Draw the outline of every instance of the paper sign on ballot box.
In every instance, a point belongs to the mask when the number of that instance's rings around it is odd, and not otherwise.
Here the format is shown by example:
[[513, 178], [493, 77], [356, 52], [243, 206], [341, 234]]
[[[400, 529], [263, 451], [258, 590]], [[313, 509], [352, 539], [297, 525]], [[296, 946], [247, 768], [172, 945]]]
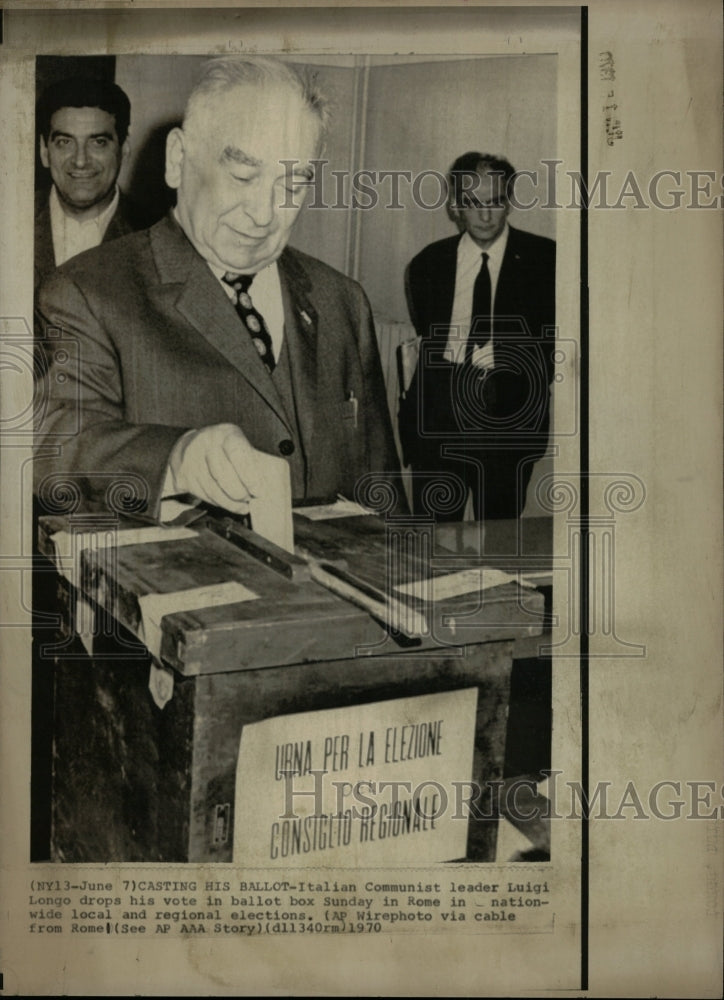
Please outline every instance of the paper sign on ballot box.
[[472, 773], [478, 689], [474, 688], [290, 715], [246, 725], [242, 732], [236, 778], [234, 861], [246, 867], [425, 864], [464, 858], [467, 842], [467, 811], [460, 805], [468, 796]]

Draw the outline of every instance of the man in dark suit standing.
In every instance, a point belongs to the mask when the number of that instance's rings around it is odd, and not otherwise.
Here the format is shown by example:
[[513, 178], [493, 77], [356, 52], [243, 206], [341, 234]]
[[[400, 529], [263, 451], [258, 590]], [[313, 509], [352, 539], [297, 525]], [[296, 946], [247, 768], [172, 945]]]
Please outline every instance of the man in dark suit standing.
[[522, 512], [533, 465], [547, 450], [555, 311], [555, 242], [507, 225], [515, 172], [508, 160], [471, 151], [458, 158], [449, 171], [448, 213], [462, 234], [427, 245], [410, 263], [407, 275], [408, 302], [413, 323], [421, 340], [418, 364], [400, 408], [400, 433], [405, 459], [411, 465], [415, 513], [431, 514], [440, 520], [461, 520], [471, 490], [476, 519], [517, 518]]
[[261, 496], [259, 451], [288, 464], [293, 498], [353, 496], [362, 477], [379, 472], [397, 489], [399, 471], [370, 308], [361, 286], [327, 265], [286, 246], [320, 151], [328, 113], [314, 82], [288, 65], [268, 58], [224, 57], [208, 61], [190, 97], [182, 127], [171, 130], [167, 141], [166, 181], [177, 193], [177, 207], [155, 226], [92, 250], [60, 267], [41, 288], [38, 304], [46, 350], [52, 361], [43, 388], [35, 465], [36, 487], [42, 499], [59, 477], [73, 482], [87, 510], [107, 507], [109, 480], [133, 494], [132, 508], [143, 517], [162, 520], [161, 499], [187, 493], [236, 513], [246, 513], [250, 499]]
[[58, 266], [76, 254], [141, 228], [148, 223], [117, 185], [118, 176], [128, 152], [128, 134], [130, 122], [130, 101], [121, 88], [107, 80], [76, 77], [60, 81], [47, 88], [38, 102], [36, 117], [41, 162], [50, 172], [51, 184], [50, 191], [43, 189], [36, 194], [34, 237], [35, 289]]

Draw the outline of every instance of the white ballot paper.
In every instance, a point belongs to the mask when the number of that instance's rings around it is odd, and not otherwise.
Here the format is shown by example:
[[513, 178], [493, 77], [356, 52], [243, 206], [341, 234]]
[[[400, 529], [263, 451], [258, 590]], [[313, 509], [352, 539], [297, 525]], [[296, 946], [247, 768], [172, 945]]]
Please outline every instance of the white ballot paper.
[[535, 585], [518, 576], [495, 568], [481, 567], [409, 582], [395, 587], [397, 592], [423, 600], [437, 601], [491, 589], [509, 583], [516, 583], [535, 590]]
[[257, 451], [255, 461], [262, 485], [258, 496], [250, 500], [249, 507], [252, 529], [270, 541], [290, 552], [294, 552], [290, 472], [288, 463], [282, 458]]

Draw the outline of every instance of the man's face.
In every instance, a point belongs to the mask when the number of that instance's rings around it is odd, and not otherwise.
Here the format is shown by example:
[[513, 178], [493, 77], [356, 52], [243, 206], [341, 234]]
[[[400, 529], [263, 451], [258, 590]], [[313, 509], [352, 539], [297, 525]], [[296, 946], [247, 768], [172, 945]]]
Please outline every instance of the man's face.
[[113, 197], [116, 182], [127, 147], [119, 143], [114, 116], [99, 108], [87, 107], [82, 108], [66, 107], [58, 110], [52, 116], [47, 144], [42, 136], [40, 142], [40, 154], [43, 165], [49, 169], [60, 199], [70, 213], [92, 216], [100, 213]]
[[461, 199], [461, 205], [458, 209], [458, 216], [469, 235], [480, 249], [485, 249], [493, 244], [503, 231], [510, 207], [505, 195], [505, 187], [502, 176], [489, 173], [486, 169], [477, 169], [477, 179], [467, 177]]
[[[176, 128], [168, 137], [166, 178], [169, 185], [178, 189], [177, 212], [183, 229], [199, 253], [209, 262], [228, 271], [253, 274], [277, 258], [285, 247], [314, 173], [310, 162], [318, 153], [321, 131], [319, 119], [294, 92], [281, 85], [267, 89], [244, 85], [207, 99], [207, 106], [190, 126], [192, 134]], [[281, 161], [295, 161], [293, 167]]]

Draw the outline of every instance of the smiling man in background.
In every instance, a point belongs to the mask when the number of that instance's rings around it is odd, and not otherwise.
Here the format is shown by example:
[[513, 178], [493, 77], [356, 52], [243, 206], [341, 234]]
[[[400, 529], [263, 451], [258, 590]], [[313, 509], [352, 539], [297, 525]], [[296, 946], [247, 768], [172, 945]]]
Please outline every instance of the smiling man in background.
[[51, 189], [39, 191], [36, 200], [35, 229], [35, 288], [58, 266], [78, 253], [141, 228], [146, 224], [133, 204], [118, 188], [117, 179], [128, 152], [128, 134], [130, 122], [130, 102], [122, 89], [110, 81], [78, 77], [56, 82], [44, 91], [37, 105], [36, 115], [41, 163], [50, 173]]
[[[188, 101], [182, 127], [173, 129], [167, 140], [166, 181], [177, 193], [177, 207], [156, 225], [71, 260], [52, 275], [39, 294], [40, 331], [52, 364], [45, 380], [35, 465], [38, 492], [49, 474], [74, 481], [88, 510], [105, 507], [109, 479], [136, 492], [135, 511], [158, 520], [163, 497], [186, 494], [242, 514], [259, 494], [258, 450], [288, 463], [294, 500], [354, 494], [359, 479], [371, 472], [386, 474], [396, 487], [399, 473], [370, 307], [361, 286], [329, 266], [286, 246], [321, 149], [327, 121], [326, 103], [311, 80], [287, 64], [263, 58], [225, 57], [208, 61]], [[77, 366], [69, 365], [67, 351], [54, 351], [59, 337], [78, 347]]]

